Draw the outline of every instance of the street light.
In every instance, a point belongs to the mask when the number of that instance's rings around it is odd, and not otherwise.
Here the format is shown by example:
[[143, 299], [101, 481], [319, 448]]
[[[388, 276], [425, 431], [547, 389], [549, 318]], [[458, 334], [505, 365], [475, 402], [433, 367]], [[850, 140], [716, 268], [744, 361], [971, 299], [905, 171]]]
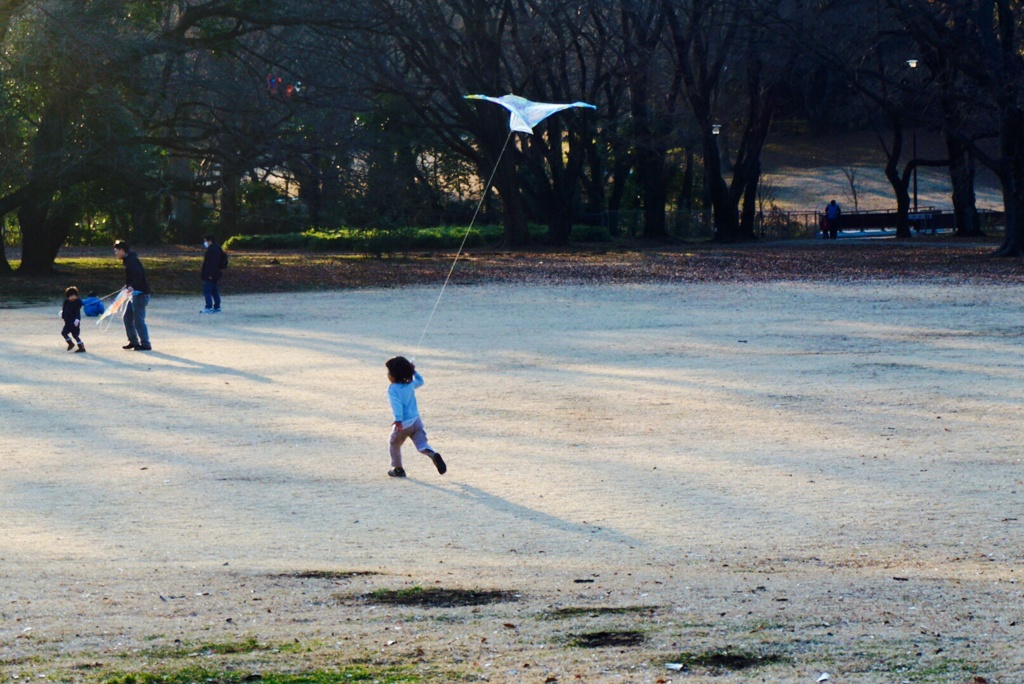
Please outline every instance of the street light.
[[[722, 125], [714, 122], [711, 126], [711, 131], [714, 139], [715, 151], [715, 165], [719, 170], [716, 172], [721, 176], [720, 162], [719, 137]], [[714, 202], [712, 196], [711, 185], [708, 174], [704, 173], [704, 188], [706, 200], [705, 204], [705, 208], [712, 206]], [[718, 227], [714, 220], [714, 213], [712, 210], [711, 222], [712, 230], [717, 236], [717, 231]], [[707, 216], [705, 211], [705, 221]]]
[[[916, 161], [917, 159], [917, 127], [915, 126], [912, 133], [912, 154], [914, 163], [913, 178], [913, 199], [914, 213], [918, 213], [918, 173]], [[917, 59], [909, 59], [905, 61], [909, 67], [913, 70], [917, 69], [919, 62]]]

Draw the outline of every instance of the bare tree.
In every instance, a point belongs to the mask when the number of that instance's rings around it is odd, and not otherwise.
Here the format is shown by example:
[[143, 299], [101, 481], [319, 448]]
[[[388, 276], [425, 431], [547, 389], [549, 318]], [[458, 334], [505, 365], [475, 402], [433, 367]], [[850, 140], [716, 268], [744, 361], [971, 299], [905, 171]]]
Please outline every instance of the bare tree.
[[592, 69], [606, 62], [590, 58], [603, 48], [589, 32], [591, 25], [590, 5], [559, 0], [446, 0], [424, 3], [413, 0], [366, 0], [381, 20], [378, 28], [365, 32], [360, 52], [372, 60], [365, 72], [373, 90], [402, 98], [428, 129], [450, 150], [475, 164], [483, 180], [493, 175], [495, 188], [503, 203], [506, 247], [528, 244], [527, 218], [547, 219], [552, 242], [566, 241], [586, 159], [594, 148], [584, 141], [594, 135], [580, 113], [566, 112], [538, 126], [532, 136], [524, 138], [509, 133], [507, 112], [492, 105], [463, 99], [469, 93], [496, 95], [511, 92], [536, 100], [563, 101], [579, 100], [582, 93], [600, 94], [602, 75]]
[[[1000, 181], [1003, 194], [1005, 228], [1004, 241], [994, 253], [999, 256], [1020, 256], [1024, 251], [1024, 158], [1020, 150], [1024, 137], [1024, 60], [1021, 50], [1024, 39], [1021, 34], [1024, 9], [1019, 3], [1000, 0], [986, 2], [981, 0], [928, 2], [887, 0], [888, 6], [912, 39], [933, 79], [935, 96], [941, 103], [940, 113], [930, 120], [943, 131], [949, 153], [951, 179], [954, 184], [953, 204], [957, 217], [958, 232], [969, 236], [981, 233], [974, 203], [972, 159], [976, 159], [992, 170]], [[980, 142], [993, 139], [998, 141], [995, 151]]]
[[223, 183], [230, 215], [231, 182], [254, 158], [264, 162], [270, 139], [279, 132], [270, 117], [286, 120], [288, 113], [270, 113], [256, 95], [265, 76], [256, 73], [251, 37], [280, 27], [337, 26], [347, 21], [336, 7], [323, 0], [308, 0], [246, 5], [181, 0], [169, 3], [126, 3], [115, 0], [34, 0], [0, 4], [0, 68], [4, 77], [19, 84], [17, 99], [0, 102], [0, 114], [19, 125], [1, 168], [4, 191], [0, 198], [0, 218], [17, 211], [23, 240], [21, 271], [29, 274], [49, 271], [75, 220], [82, 215], [88, 203], [98, 198], [130, 215], [133, 234], [141, 239], [159, 239], [158, 198], [174, 191], [175, 178], [165, 173], [164, 156], [207, 163]]
[[847, 191], [846, 198], [852, 203], [854, 212], [859, 211], [859, 203], [857, 177], [858, 172], [856, 167], [843, 167], [842, 171], [847, 181], [848, 186]]

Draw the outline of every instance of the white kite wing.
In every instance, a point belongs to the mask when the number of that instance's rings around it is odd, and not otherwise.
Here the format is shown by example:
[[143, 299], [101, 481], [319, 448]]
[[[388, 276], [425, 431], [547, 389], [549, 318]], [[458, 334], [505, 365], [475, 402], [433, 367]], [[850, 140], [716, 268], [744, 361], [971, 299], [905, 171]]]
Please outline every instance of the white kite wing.
[[553, 114], [566, 109], [579, 107], [596, 109], [595, 105], [583, 102], [564, 103], [548, 103], [534, 102], [513, 94], [509, 94], [499, 97], [494, 97], [482, 95], [466, 95], [464, 99], [485, 100], [498, 104], [506, 108], [510, 113], [510, 129], [514, 131], [532, 134], [534, 126]]
[[115, 314], [120, 314], [123, 318], [125, 309], [131, 298], [131, 294], [126, 289], [122, 289], [114, 300], [99, 317], [96, 323], [98, 327], [106, 321], [105, 326], [101, 329], [105, 330], [109, 329], [110, 324], [109, 319]]

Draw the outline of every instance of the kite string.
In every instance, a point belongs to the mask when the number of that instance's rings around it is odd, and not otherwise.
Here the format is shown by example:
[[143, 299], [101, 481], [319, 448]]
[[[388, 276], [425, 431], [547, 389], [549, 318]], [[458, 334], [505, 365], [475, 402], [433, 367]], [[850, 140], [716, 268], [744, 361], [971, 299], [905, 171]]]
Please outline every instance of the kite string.
[[453, 261], [443, 285], [416, 346], [420, 347], [436, 311], [459, 258], [463, 250], [471, 230], [484, 202], [509, 141], [512, 137], [513, 131], [510, 130], [490, 176], [485, 186], [479, 202]]
[[120, 293], [124, 288], [123, 287], [116, 290], [114, 291], [109, 294], [102, 296], [104, 297], [99, 297], [100, 301], [108, 299]]

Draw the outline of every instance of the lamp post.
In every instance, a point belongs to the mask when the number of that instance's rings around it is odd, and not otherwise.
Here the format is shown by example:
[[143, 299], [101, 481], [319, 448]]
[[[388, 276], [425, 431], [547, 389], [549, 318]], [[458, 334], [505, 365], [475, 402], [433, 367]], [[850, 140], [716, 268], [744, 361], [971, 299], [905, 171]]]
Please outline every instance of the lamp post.
[[[913, 178], [913, 206], [915, 215], [918, 211], [918, 173], [916, 161], [917, 157], [917, 127], [915, 126], [912, 133], [912, 154], [914, 163]], [[906, 62], [911, 69], [916, 71], [919, 63], [918, 59], [908, 59]]]
[[[712, 184], [708, 173], [704, 173], [705, 205], [704, 220], [710, 219], [712, 233], [717, 235], [717, 230], [718, 226], [715, 224], [713, 207], [714, 203], [712, 188]], [[719, 139], [721, 131], [721, 125], [714, 122], [711, 126], [711, 132], [714, 140], [715, 152], [715, 166], [717, 174], [721, 174], [720, 162]], [[712, 211], [709, 217], [707, 212], [709, 207]]]

